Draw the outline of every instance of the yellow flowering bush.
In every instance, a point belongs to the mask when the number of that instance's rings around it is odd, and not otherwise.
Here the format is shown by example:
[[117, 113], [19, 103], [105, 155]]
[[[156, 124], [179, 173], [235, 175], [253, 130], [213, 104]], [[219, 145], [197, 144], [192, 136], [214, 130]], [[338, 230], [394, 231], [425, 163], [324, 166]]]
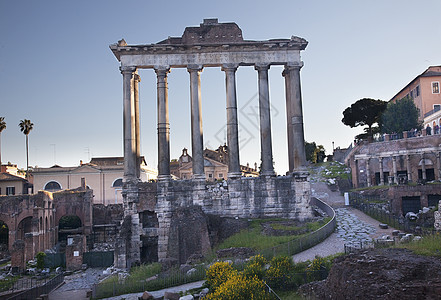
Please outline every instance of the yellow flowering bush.
[[326, 259], [319, 256], [316, 256], [312, 262], [306, 269], [307, 276], [309, 281], [321, 280], [321, 274], [318, 272], [326, 269], [326, 263], [327, 265]]
[[291, 278], [291, 274], [294, 269], [294, 265], [292, 259], [287, 256], [282, 256], [280, 257], [275, 257], [271, 260], [271, 264], [269, 268], [266, 272], [266, 277], [268, 285], [274, 288], [281, 288], [285, 287]]
[[227, 280], [217, 288], [215, 292], [208, 294], [205, 299], [212, 300], [266, 300], [271, 299], [270, 295], [266, 292], [264, 283], [256, 276], [252, 277], [248, 277], [239, 273], [233, 274], [233, 272]]
[[260, 279], [263, 279], [265, 275], [265, 266], [268, 262], [262, 255], [258, 254], [259, 255], [254, 256], [250, 259], [246, 265], [244, 271], [243, 269], [243, 274], [248, 277], [252, 277], [256, 276]]
[[210, 290], [214, 292], [219, 286], [225, 282], [231, 277], [235, 275], [237, 275], [238, 272], [227, 262], [217, 262], [212, 265], [209, 268], [206, 273], [206, 281], [204, 286], [208, 287]]

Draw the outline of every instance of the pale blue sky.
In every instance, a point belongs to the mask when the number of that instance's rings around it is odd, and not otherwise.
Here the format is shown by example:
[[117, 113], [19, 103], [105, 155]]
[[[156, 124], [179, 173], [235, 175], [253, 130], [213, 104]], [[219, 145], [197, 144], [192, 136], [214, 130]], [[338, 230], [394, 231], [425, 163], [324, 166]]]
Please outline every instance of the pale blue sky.
[[[204, 18], [218, 18], [220, 22], [235, 22], [241, 27], [245, 39], [260, 40], [275, 38], [289, 38], [293, 35], [305, 38], [310, 43], [302, 55], [304, 66], [301, 72], [305, 131], [306, 140], [325, 145], [328, 155], [332, 150], [332, 142], [341, 147], [347, 147], [361, 128], [351, 129], [341, 123], [342, 111], [352, 103], [363, 97], [388, 100], [404, 86], [429, 66], [441, 64], [441, 1], [375, 0], [369, 1], [111, 1], [0, 1], [0, 116], [5, 116], [7, 128], [2, 134], [2, 161], [15, 163], [25, 168], [25, 139], [18, 126], [20, 120], [26, 118], [34, 122], [34, 129], [30, 134], [30, 165], [48, 167], [56, 163], [63, 166], [78, 165], [80, 159], [86, 161], [92, 156], [122, 156], [122, 77], [118, 69], [119, 63], [107, 46], [123, 38], [130, 44], [144, 44], [155, 43], [171, 36], [181, 36], [186, 26], [198, 26]], [[239, 69], [237, 76], [239, 119], [241, 125], [241, 164], [260, 162], [259, 130], [255, 119], [257, 83], [257, 72], [249, 67]], [[217, 68], [207, 68], [201, 73], [204, 143], [214, 149], [224, 141], [225, 107], [224, 73]], [[182, 147], [190, 148], [189, 75], [184, 69], [173, 69], [169, 76], [169, 94], [171, 133], [171, 158], [179, 157]], [[157, 166], [156, 119], [156, 82], [153, 70], [142, 70], [140, 74], [142, 79], [140, 90], [142, 151], [150, 165]], [[275, 167], [280, 175], [287, 171], [286, 123], [284, 84], [280, 66], [270, 69], [270, 89], [273, 108], [272, 127]]]

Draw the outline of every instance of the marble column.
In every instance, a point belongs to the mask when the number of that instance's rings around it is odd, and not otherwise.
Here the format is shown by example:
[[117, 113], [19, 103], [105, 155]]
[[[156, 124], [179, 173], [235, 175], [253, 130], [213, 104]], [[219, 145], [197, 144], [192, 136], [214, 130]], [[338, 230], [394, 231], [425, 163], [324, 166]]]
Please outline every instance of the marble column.
[[408, 181], [411, 181], [412, 179], [412, 174], [411, 176], [412, 171], [410, 161], [410, 155], [406, 155], [406, 163], [407, 177]]
[[191, 122], [192, 144], [192, 163], [193, 175], [194, 179], [205, 179], [204, 167], [203, 146], [202, 112], [201, 103], [201, 97], [200, 74], [202, 70], [202, 66], [197, 66], [189, 65], [187, 69], [190, 75], [190, 87], [191, 109]]
[[397, 171], [396, 156], [392, 156], [393, 169], [394, 183], [397, 184], [398, 184], [398, 175]]
[[421, 158], [422, 174], [422, 179], [425, 180], [427, 179], [426, 173], [426, 169], [425, 160], [424, 154], [425, 153], [421, 154]]
[[440, 156], [441, 153], [440, 152], [436, 152], [437, 165], [438, 173], [438, 181], [441, 181], [441, 156], [440, 158], [441, 154]]
[[139, 75], [136, 70], [136, 72], [133, 77], [134, 100], [135, 102], [135, 135], [136, 137], [135, 141], [136, 145], [136, 176], [139, 180], [140, 176], [141, 155], [140, 138], [140, 124], [139, 103], [139, 84], [141, 81], [141, 79]]
[[169, 139], [170, 131], [169, 119], [168, 96], [168, 90], [167, 75], [170, 71], [168, 67], [160, 67], [155, 69], [157, 77], [157, 121], [158, 149], [158, 180], [168, 180], [171, 178], [170, 173], [170, 143]]
[[372, 184], [371, 183], [370, 168], [370, 164], [369, 162], [370, 158], [367, 158], [366, 163], [366, 173], [367, 185], [369, 188]]
[[303, 64], [298, 65], [286, 65], [283, 74], [285, 77], [286, 97], [287, 107], [287, 115], [288, 123], [287, 127], [288, 131], [288, 147], [290, 167], [290, 172], [292, 167], [294, 172], [305, 171], [306, 169], [306, 158], [304, 136], [303, 116], [301, 91], [300, 70]]
[[124, 181], [136, 181], [136, 132], [135, 117], [136, 113], [135, 104], [135, 99], [132, 81], [136, 70], [136, 67], [119, 67], [123, 76], [123, 125], [124, 147]]
[[383, 158], [381, 157], [379, 157], [379, 164], [380, 180], [380, 185], [384, 185], [384, 176], [383, 172], [384, 174], [383, 165]]
[[228, 156], [229, 163], [228, 164], [228, 178], [237, 178], [241, 176], [239, 153], [238, 123], [237, 108], [236, 85], [236, 81], [235, 74], [237, 69], [237, 65], [223, 65], [221, 69], [225, 72], [226, 80], [226, 100], [227, 122], [227, 134]]
[[258, 72], [259, 105], [260, 126], [261, 144], [261, 169], [260, 176], [271, 176], [275, 175], [273, 164], [272, 146], [271, 129], [270, 104], [269, 97], [269, 86], [268, 75], [269, 65], [255, 65], [255, 68]]

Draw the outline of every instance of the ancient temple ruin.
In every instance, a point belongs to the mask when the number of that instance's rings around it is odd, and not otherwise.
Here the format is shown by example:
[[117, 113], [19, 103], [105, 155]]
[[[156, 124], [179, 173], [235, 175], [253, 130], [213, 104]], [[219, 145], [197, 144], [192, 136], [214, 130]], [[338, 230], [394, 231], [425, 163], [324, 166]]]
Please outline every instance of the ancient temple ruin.
[[[306, 40], [293, 36], [289, 39], [275, 39], [260, 41], [244, 40], [241, 29], [234, 23], [219, 23], [217, 19], [205, 19], [199, 27], [187, 27], [181, 37], [170, 37], [155, 44], [129, 45], [123, 40], [109, 46], [121, 65], [120, 69], [123, 76], [124, 156], [125, 169], [123, 190], [125, 219], [115, 254], [116, 267], [128, 267], [142, 260], [140, 256], [157, 252], [157, 259], [175, 258], [183, 262], [190, 254], [206, 252], [209, 244], [203, 218], [194, 218], [195, 222], [178, 222], [189, 213], [245, 218], [266, 216], [305, 219], [311, 216], [312, 212], [309, 205], [310, 189], [305, 156], [300, 73], [303, 63], [299, 54], [308, 44]], [[226, 91], [227, 139], [229, 161], [228, 179], [222, 183], [210, 184], [205, 182], [204, 168], [200, 73], [207, 67], [220, 67], [225, 74]], [[170, 174], [170, 135], [167, 78], [171, 68], [186, 68], [189, 74], [191, 113], [191, 139], [193, 162], [193, 178], [189, 180], [172, 180]], [[261, 170], [259, 178], [241, 178], [239, 158], [239, 147], [236, 87], [236, 70], [243, 66], [253, 66], [258, 74], [261, 158]], [[139, 69], [153, 69], [157, 76], [157, 111], [158, 179], [157, 183], [140, 183], [139, 178], [140, 137], [139, 128], [140, 119], [138, 90], [140, 82]], [[285, 77], [289, 173], [285, 176], [276, 176], [273, 168], [268, 71], [272, 65], [281, 65], [285, 67], [281, 75]], [[181, 236], [186, 233], [195, 235], [192, 249], [188, 249]]]

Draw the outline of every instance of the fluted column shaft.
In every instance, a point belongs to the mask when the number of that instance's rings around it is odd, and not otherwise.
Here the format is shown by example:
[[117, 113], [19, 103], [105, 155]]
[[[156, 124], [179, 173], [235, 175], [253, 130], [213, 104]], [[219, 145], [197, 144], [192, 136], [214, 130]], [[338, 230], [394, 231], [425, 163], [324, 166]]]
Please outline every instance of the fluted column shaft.
[[136, 179], [136, 130], [135, 115], [136, 115], [134, 91], [132, 81], [136, 68], [134, 67], [121, 67], [120, 69], [123, 76], [123, 114], [124, 158], [124, 179], [128, 181]]
[[238, 66], [227, 65], [223, 65], [222, 69], [225, 73], [226, 87], [226, 100], [227, 122], [227, 133], [228, 155], [228, 178], [236, 178], [241, 176], [239, 153], [238, 123], [237, 108], [236, 85], [236, 81], [235, 74]]
[[140, 139], [140, 125], [139, 104], [139, 84], [141, 80], [140, 76], [138, 76], [137, 71], [133, 77], [134, 99], [135, 103], [135, 133], [136, 139], [135, 137], [136, 149], [136, 176], [139, 180], [140, 176], [141, 154]]
[[167, 75], [169, 72], [169, 68], [165, 67], [155, 69], [157, 76], [157, 121], [158, 149], [158, 180], [166, 180], [170, 179], [170, 143], [169, 139], [170, 131], [169, 119], [168, 96], [168, 90]]
[[266, 176], [270, 176], [274, 175], [273, 160], [272, 150], [271, 127], [270, 107], [269, 94], [269, 86], [268, 75], [269, 65], [256, 65], [255, 68], [258, 72], [259, 105], [260, 124], [261, 146], [261, 175]]
[[202, 117], [201, 97], [200, 74], [202, 70], [202, 66], [188, 66], [188, 71], [190, 74], [190, 87], [191, 109], [191, 121], [192, 143], [192, 159], [193, 177], [196, 179], [205, 179], [204, 167], [203, 148], [203, 140]]
[[384, 185], [384, 178], [383, 163], [383, 158], [381, 157], [379, 157], [379, 164], [380, 180], [380, 185]]
[[293, 171], [304, 171], [306, 168], [306, 155], [305, 150], [303, 118], [302, 103], [301, 91], [300, 74], [301, 65], [289, 66], [291, 65], [286, 65], [284, 70], [285, 80], [289, 82], [285, 84], [287, 89], [286, 93], [287, 95], [287, 116], [289, 124], [288, 126], [288, 133], [291, 137], [291, 142], [289, 137], [288, 140], [288, 147], [289, 157], [291, 157], [290, 161], [293, 161]]

